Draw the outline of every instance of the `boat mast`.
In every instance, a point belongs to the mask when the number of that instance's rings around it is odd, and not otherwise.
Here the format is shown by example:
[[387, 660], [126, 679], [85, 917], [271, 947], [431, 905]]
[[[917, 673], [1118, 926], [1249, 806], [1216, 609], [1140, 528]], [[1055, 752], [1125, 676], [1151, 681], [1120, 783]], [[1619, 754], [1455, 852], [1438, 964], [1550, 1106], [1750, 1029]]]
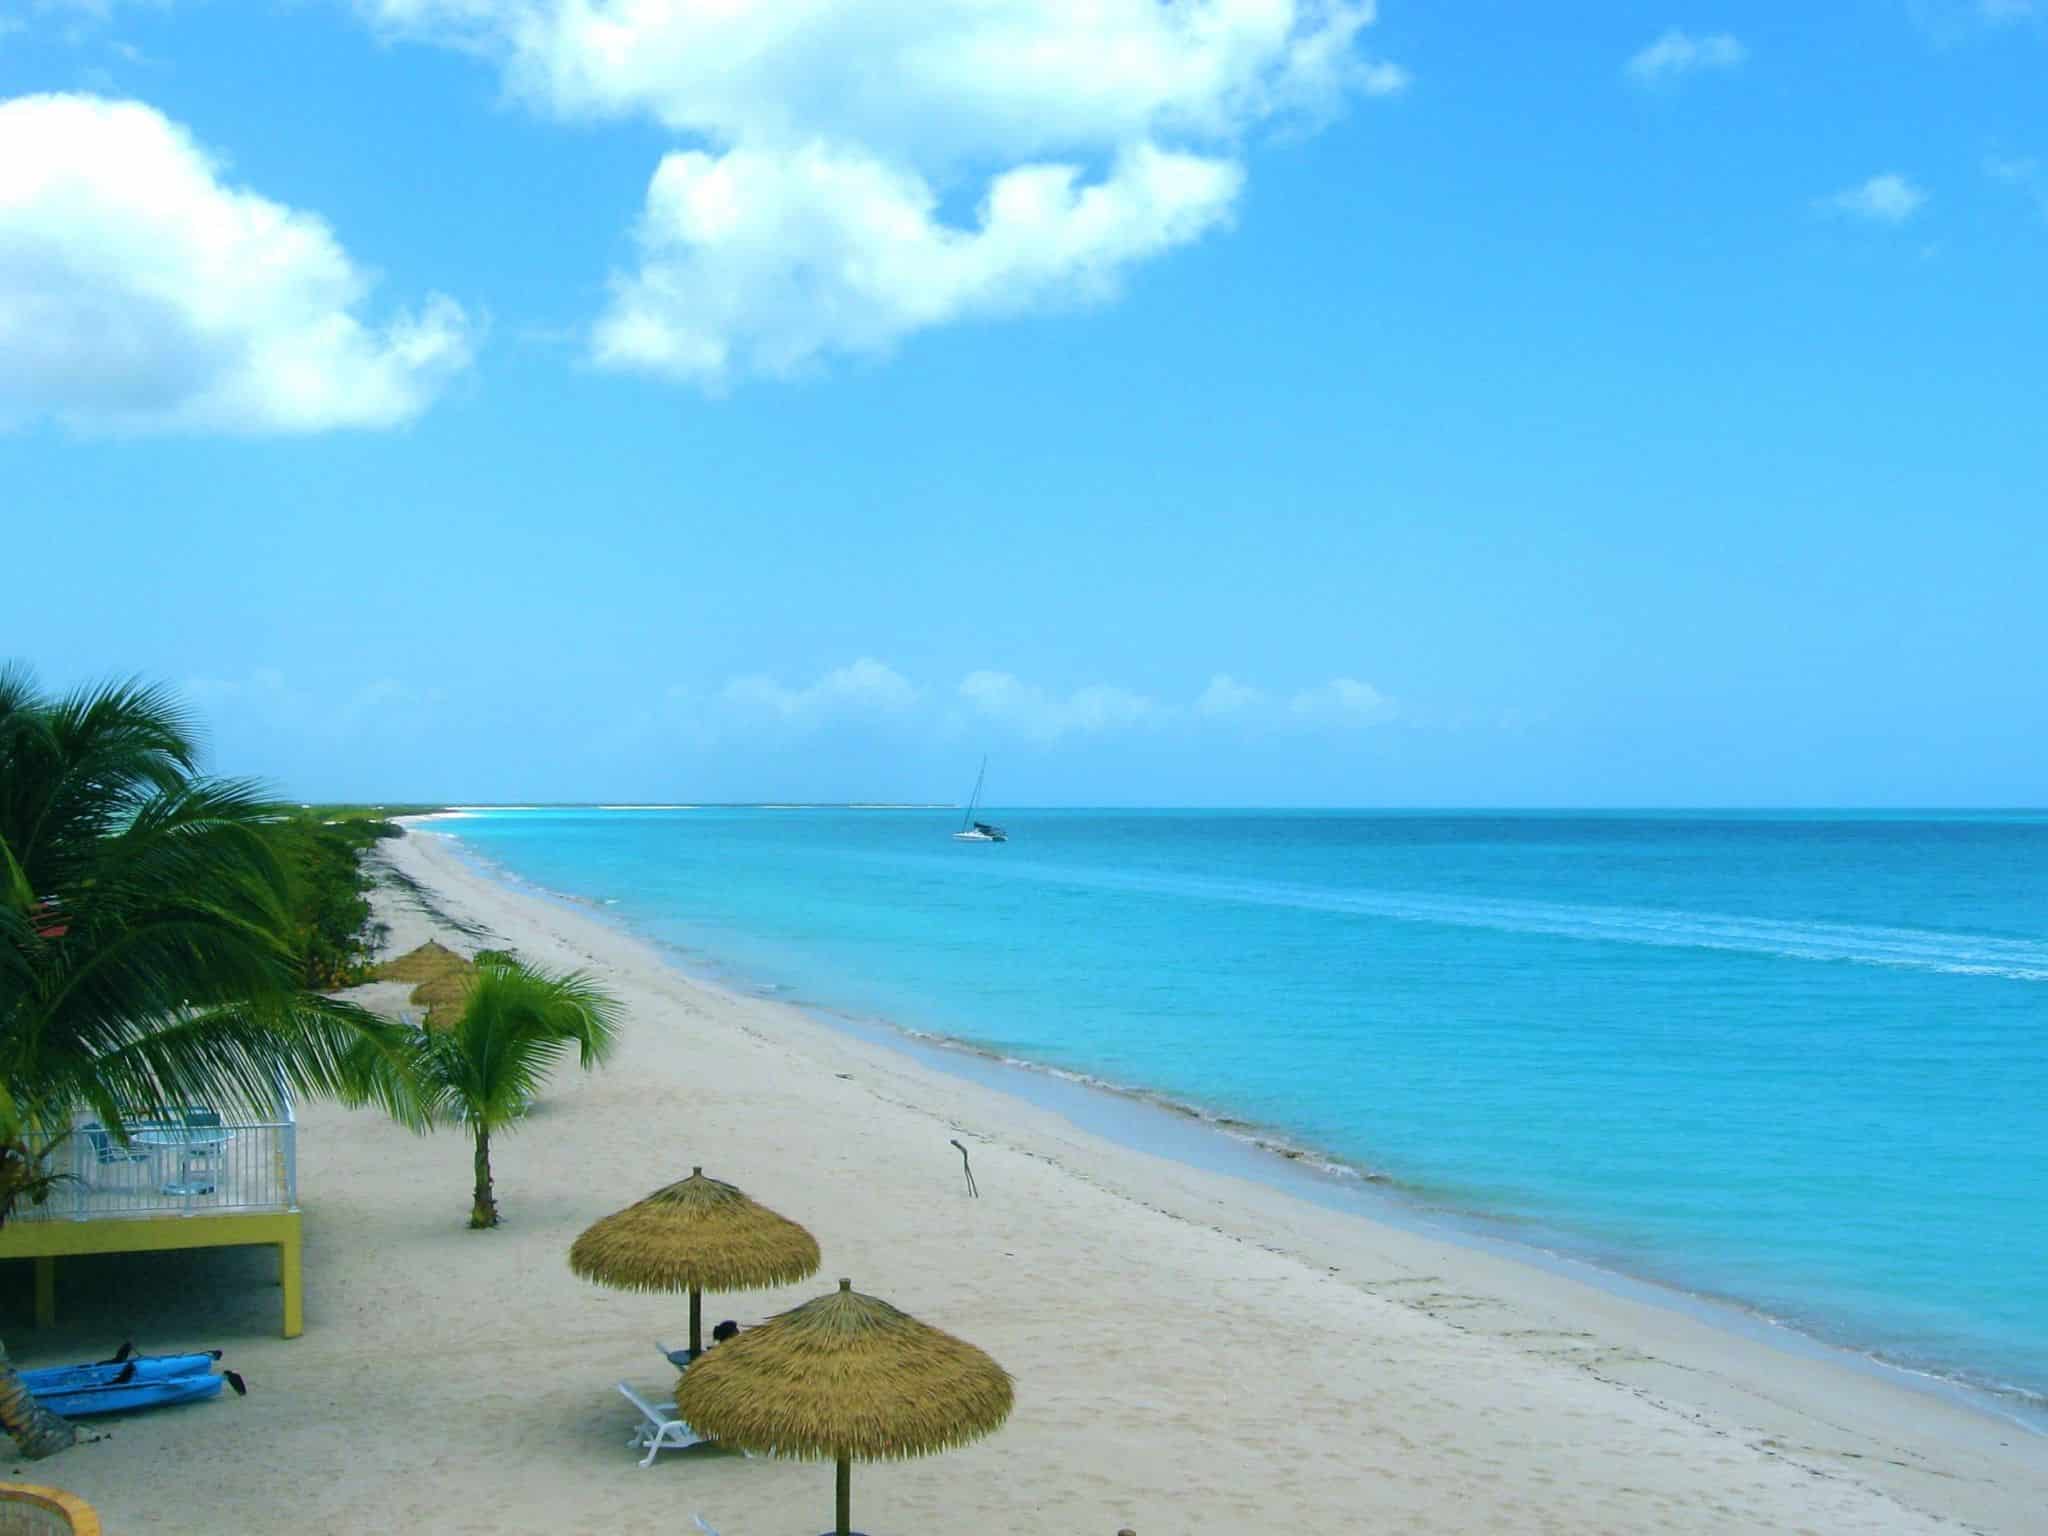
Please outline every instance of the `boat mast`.
[[986, 768], [987, 758], [984, 754], [970, 801], [963, 818], [961, 829], [964, 832], [968, 830], [982, 790]]

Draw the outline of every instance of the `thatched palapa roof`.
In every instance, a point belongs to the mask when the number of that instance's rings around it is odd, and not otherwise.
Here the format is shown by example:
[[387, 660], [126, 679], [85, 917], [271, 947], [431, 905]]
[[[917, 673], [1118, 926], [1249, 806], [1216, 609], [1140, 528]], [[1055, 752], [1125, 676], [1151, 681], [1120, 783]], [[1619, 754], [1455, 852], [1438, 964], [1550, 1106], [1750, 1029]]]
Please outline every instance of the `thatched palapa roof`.
[[793, 1283], [817, 1271], [821, 1259], [817, 1243], [805, 1229], [750, 1199], [733, 1185], [707, 1177], [696, 1167], [690, 1177], [657, 1191], [636, 1204], [596, 1222], [574, 1242], [569, 1264], [578, 1275], [621, 1289], [664, 1292], [748, 1289]]
[[427, 982], [451, 973], [465, 972], [471, 969], [471, 961], [433, 940], [429, 940], [411, 951], [375, 967], [372, 974], [376, 979], [420, 983]]
[[476, 983], [476, 974], [473, 970], [465, 969], [460, 971], [451, 971], [423, 982], [414, 989], [411, 995], [411, 1001], [432, 1011], [446, 1008], [459, 1009], [467, 1000]]
[[796, 1459], [899, 1459], [949, 1449], [990, 1433], [1004, 1423], [1014, 1403], [1013, 1380], [989, 1355], [972, 1345], [918, 1321], [883, 1300], [856, 1292], [842, 1279], [839, 1290], [787, 1311], [707, 1352], [690, 1366], [678, 1383], [676, 1412], [699, 1432], [729, 1446]]

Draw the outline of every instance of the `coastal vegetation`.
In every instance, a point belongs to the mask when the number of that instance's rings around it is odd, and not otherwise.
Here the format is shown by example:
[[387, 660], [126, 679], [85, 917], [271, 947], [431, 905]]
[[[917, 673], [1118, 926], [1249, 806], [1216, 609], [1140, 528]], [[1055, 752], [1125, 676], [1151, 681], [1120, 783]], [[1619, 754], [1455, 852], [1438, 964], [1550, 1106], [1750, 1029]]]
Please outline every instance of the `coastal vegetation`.
[[[310, 989], [318, 931], [319, 966], [347, 962], [348, 946], [329, 942], [349, 910], [322, 835], [307, 834], [251, 781], [202, 775], [194, 721], [166, 689], [123, 681], [47, 696], [23, 667], [0, 667], [0, 1221], [44, 1200], [57, 1181], [51, 1158], [84, 1110], [124, 1145], [133, 1122], [167, 1104], [264, 1114], [283, 1091], [375, 1102], [404, 1121], [420, 1118], [391, 1062], [403, 1055], [405, 1028]], [[0, 1422], [31, 1458], [71, 1445], [76, 1431], [35, 1403], [0, 1349]]]
[[407, 1031], [398, 1050], [377, 1060], [378, 1070], [390, 1073], [383, 1101], [401, 1106], [400, 1117], [418, 1130], [456, 1122], [468, 1127], [474, 1144], [474, 1185], [469, 1227], [483, 1230], [499, 1224], [490, 1157], [492, 1137], [510, 1130], [530, 1107], [549, 1071], [574, 1049], [582, 1068], [592, 1069], [609, 1057], [618, 1036], [620, 1004], [583, 972], [555, 973], [523, 962], [507, 951], [484, 951], [476, 957], [472, 971], [450, 970], [436, 979], [452, 983], [454, 995], [434, 1009], [433, 1027]]
[[379, 840], [400, 835], [402, 830], [382, 808], [307, 806], [278, 818], [271, 833], [290, 877], [288, 905], [296, 947], [302, 959], [302, 984], [324, 991], [358, 984], [382, 936], [381, 926], [372, 922], [369, 895], [373, 882], [362, 855]]

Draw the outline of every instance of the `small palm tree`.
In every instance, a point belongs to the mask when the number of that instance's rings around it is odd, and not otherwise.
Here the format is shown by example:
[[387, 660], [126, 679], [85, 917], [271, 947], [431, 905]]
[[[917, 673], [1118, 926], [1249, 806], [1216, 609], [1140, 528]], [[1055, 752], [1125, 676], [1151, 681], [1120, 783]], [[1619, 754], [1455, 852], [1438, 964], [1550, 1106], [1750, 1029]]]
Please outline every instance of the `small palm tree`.
[[621, 1005], [583, 972], [553, 973], [523, 963], [505, 951], [480, 953], [473, 987], [449, 1027], [420, 1029], [402, 1052], [366, 1062], [366, 1078], [388, 1065], [397, 1067], [404, 1081], [385, 1085], [378, 1098], [421, 1130], [453, 1121], [467, 1125], [473, 1137], [475, 1181], [469, 1227], [482, 1230], [499, 1224], [490, 1159], [492, 1135], [510, 1130], [531, 1104], [549, 1071], [573, 1048], [586, 1071], [602, 1063], [615, 1045]]

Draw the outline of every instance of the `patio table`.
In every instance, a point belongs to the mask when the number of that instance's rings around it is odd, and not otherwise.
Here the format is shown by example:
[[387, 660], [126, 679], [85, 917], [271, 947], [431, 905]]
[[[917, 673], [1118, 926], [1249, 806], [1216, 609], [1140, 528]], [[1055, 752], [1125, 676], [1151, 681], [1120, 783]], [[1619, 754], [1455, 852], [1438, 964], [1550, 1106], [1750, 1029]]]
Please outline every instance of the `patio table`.
[[167, 1179], [162, 1188], [164, 1194], [180, 1197], [214, 1193], [216, 1186], [211, 1176], [203, 1175], [192, 1167], [195, 1159], [209, 1156], [219, 1151], [230, 1140], [231, 1132], [219, 1126], [182, 1126], [153, 1125], [136, 1128], [130, 1138], [136, 1144], [164, 1151], [176, 1150], [178, 1154], [178, 1173], [176, 1179]]

